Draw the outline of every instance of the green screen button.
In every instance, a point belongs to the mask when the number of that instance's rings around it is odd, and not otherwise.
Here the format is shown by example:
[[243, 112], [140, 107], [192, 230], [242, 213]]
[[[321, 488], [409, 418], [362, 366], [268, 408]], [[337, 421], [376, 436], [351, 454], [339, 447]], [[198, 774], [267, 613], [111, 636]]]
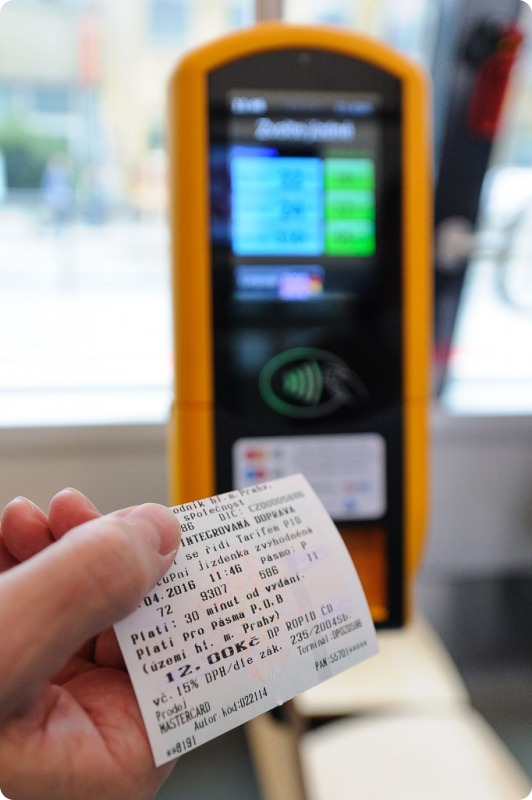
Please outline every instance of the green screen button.
[[374, 196], [372, 192], [365, 190], [335, 190], [327, 190], [325, 194], [325, 213], [326, 219], [374, 219], [375, 211]]
[[375, 227], [372, 220], [356, 219], [334, 219], [326, 221], [325, 230], [326, 255], [335, 256], [372, 256], [375, 252]]
[[374, 190], [375, 186], [375, 170], [373, 161], [366, 158], [326, 158], [324, 161], [324, 169], [325, 189], [365, 189]]

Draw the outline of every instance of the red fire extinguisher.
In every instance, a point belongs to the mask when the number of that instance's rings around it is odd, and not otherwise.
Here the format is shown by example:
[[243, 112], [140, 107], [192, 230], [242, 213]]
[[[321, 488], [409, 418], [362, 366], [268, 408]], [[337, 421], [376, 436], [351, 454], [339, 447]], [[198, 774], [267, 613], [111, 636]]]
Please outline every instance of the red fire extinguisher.
[[515, 63], [524, 36], [514, 25], [499, 31], [497, 35], [492, 38], [490, 50], [478, 65], [478, 70], [470, 100], [467, 118], [467, 125], [470, 133], [483, 139], [489, 140], [493, 139], [498, 128], [502, 110], [512, 68]]

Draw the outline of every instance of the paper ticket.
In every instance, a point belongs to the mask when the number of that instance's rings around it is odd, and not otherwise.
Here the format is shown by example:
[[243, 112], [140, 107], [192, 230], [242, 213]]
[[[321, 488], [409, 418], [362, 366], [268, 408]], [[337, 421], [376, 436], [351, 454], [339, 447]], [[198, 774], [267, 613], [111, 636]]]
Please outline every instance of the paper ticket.
[[375, 630], [358, 575], [337, 529], [312, 488], [301, 474], [174, 507], [182, 527], [182, 543], [172, 567], [130, 616], [114, 626], [139, 703], [157, 767], [243, 723], [378, 652]]

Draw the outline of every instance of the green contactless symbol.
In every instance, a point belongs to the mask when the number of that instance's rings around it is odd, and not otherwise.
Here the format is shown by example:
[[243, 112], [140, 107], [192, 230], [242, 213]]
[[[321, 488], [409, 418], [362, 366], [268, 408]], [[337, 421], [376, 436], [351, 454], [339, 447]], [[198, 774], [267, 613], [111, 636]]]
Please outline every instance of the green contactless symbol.
[[316, 361], [308, 361], [292, 369], [287, 370], [282, 376], [283, 390], [284, 395], [288, 398], [290, 397], [304, 405], [308, 406], [310, 405], [314, 406], [318, 404], [322, 396], [324, 382], [323, 381], [323, 374], [319, 365]]
[[288, 350], [275, 356], [266, 363], [259, 376], [259, 388], [262, 399], [274, 411], [284, 416], [302, 419], [318, 418], [328, 415], [345, 405], [356, 405], [368, 392], [358, 377], [342, 360], [333, 354], [316, 348], [301, 347]]

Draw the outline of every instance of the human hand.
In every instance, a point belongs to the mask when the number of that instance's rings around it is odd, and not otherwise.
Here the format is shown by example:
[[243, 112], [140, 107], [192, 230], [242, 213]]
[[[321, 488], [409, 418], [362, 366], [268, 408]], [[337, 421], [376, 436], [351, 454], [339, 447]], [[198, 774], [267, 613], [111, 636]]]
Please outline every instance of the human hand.
[[173, 764], [155, 768], [138, 705], [111, 625], [131, 613], [149, 590], [171, 566], [180, 538], [176, 516], [163, 506], [148, 504], [103, 516], [82, 493], [68, 489], [53, 497], [47, 516], [30, 501], [19, 497], [5, 507], [0, 528], [0, 745], [0, 790], [13, 800], [146, 800], [152, 797], [169, 774]]

